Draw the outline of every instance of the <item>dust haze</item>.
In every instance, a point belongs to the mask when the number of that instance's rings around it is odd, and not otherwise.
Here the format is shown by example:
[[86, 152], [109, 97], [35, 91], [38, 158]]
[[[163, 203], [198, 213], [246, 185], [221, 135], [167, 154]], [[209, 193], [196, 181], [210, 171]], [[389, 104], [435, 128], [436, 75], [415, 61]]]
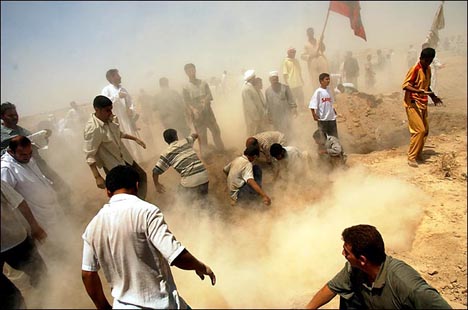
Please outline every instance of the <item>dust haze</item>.
[[[148, 174], [149, 201], [161, 208], [172, 232], [192, 254], [212, 268], [218, 279], [214, 288], [206, 279], [202, 283], [195, 273], [173, 269], [176, 284], [182, 296], [192, 308], [276, 308], [303, 307], [318, 289], [343, 267], [341, 232], [344, 228], [361, 223], [373, 224], [382, 233], [388, 254], [411, 248], [428, 199], [415, 186], [391, 176], [384, 178], [360, 166], [328, 173], [314, 166], [302, 181], [274, 183], [267, 172], [264, 188], [273, 201], [270, 211], [231, 209], [227, 200], [227, 191], [222, 166], [242, 153], [246, 137], [241, 98], [242, 70], [254, 69], [263, 80], [263, 91], [269, 87], [268, 71], [280, 69], [288, 47], [296, 47], [298, 59], [306, 41], [305, 29], [313, 26], [317, 39], [322, 31], [329, 2], [224, 2], [214, 3], [198, 2], [88, 3], [57, 3], [55, 10], [45, 3], [11, 4], [2, 3], [1, 99], [16, 104], [20, 118], [19, 125], [32, 130], [52, 112], [58, 120], [63, 117], [70, 101], [75, 100], [86, 113], [92, 113], [92, 100], [107, 83], [104, 73], [111, 68], [118, 68], [125, 86], [142, 112], [141, 89], [152, 97], [159, 91], [158, 78], [168, 77], [171, 87], [179, 91], [187, 79], [183, 70], [184, 63], [195, 63], [198, 77], [209, 82], [212, 77], [220, 78], [225, 69], [228, 73], [226, 93], [210, 85], [214, 98], [212, 106], [221, 130], [221, 136], [230, 153], [207, 164], [210, 180], [210, 205], [205, 209], [177, 198], [175, 191], [180, 178], [172, 169], [159, 178], [168, 190], [164, 195], [156, 194], [151, 181], [151, 170], [166, 145], [162, 138], [163, 129], [156, 113], [151, 113], [150, 122], [139, 124], [141, 138], [149, 145], [145, 151], [141, 149], [139, 162]], [[63, 228], [63, 256], [48, 258], [49, 278], [40, 289], [34, 290], [23, 283], [19, 286], [25, 296], [28, 308], [89, 308], [94, 307], [81, 282], [81, 236], [87, 224], [107, 200], [105, 192], [97, 189], [81, 149], [82, 132], [64, 138], [55, 132], [51, 138], [49, 148], [41, 152], [73, 189], [72, 205], [64, 207], [70, 223]], [[410, 43], [418, 49], [426, 37], [439, 2], [361, 2], [361, 16], [367, 35], [367, 42], [353, 35], [348, 18], [331, 12], [324, 37], [329, 64], [342, 62], [341, 56], [350, 49], [357, 58], [361, 69], [359, 83], [364, 86], [364, 59], [378, 49], [392, 54], [392, 65], [378, 74], [376, 88], [364, 92], [373, 95], [401, 93], [401, 84], [407, 71], [406, 56]], [[466, 38], [466, 2], [445, 2], [446, 28], [440, 31], [441, 40], [460, 35]], [[313, 154], [317, 151], [312, 136], [315, 126], [310, 115], [303, 111], [305, 123], [294, 123], [289, 143]], [[12, 19], [20, 11], [25, 11], [26, 24], [36, 22], [34, 39]], [[343, 134], [345, 151], [352, 152], [353, 136]], [[300, 59], [304, 81], [309, 84], [306, 64]], [[305, 85], [305, 101], [308, 102], [314, 90]], [[106, 295], [111, 300], [109, 287], [101, 273]], [[389, 125], [379, 130], [392, 132], [396, 128]], [[338, 123], [340, 134], [347, 131], [345, 125]], [[459, 83], [466, 88], [466, 72]], [[347, 101], [337, 98], [337, 109]], [[49, 24], [46, 17], [55, 16]]]

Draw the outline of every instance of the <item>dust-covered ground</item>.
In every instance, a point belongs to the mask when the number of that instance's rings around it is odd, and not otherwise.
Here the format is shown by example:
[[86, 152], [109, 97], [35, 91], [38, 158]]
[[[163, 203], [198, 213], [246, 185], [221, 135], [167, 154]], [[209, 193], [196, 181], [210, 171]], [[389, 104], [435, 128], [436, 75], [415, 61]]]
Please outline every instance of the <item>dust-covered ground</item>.
[[[165, 194], [156, 194], [150, 180], [148, 200], [161, 208], [173, 233], [194, 255], [212, 268], [217, 275], [217, 283], [213, 288], [208, 281], [202, 281], [193, 273], [172, 268], [180, 294], [194, 308], [301, 308], [343, 265], [341, 233], [344, 228], [361, 223], [373, 224], [382, 233], [388, 254], [408, 262], [456, 308], [467, 308], [467, 212], [466, 57], [448, 51], [439, 54], [448, 64], [439, 73], [439, 93], [446, 105], [440, 107], [429, 106], [430, 134], [424, 150], [426, 162], [415, 169], [406, 164], [406, 154], [409, 138], [400, 85], [406, 71], [395, 70], [393, 79], [374, 92], [337, 96], [338, 130], [348, 156], [347, 167], [329, 172], [314, 161], [300, 178], [273, 182], [271, 168], [260, 159], [259, 163], [264, 169], [264, 189], [272, 199], [272, 205], [266, 209], [260, 204], [249, 210], [230, 206], [222, 167], [243, 151], [245, 136], [240, 99], [240, 93], [214, 101], [213, 106], [228, 151], [221, 154], [215, 152], [205, 161], [210, 177], [210, 194], [204, 206], [178, 198], [176, 189], [180, 177], [171, 169], [160, 178], [167, 190]], [[22, 276], [14, 280], [24, 293], [29, 308], [92, 308], [93, 304], [87, 295], [81, 282], [81, 235], [90, 220], [107, 200], [104, 191], [97, 189], [80, 149], [79, 139], [62, 141], [51, 139], [49, 149], [43, 153], [57, 168], [72, 188], [71, 206], [64, 206], [69, 221], [62, 231], [68, 241], [63, 247], [63, 255], [49, 260], [49, 281], [38, 289], [31, 289]], [[141, 135], [148, 145], [140, 162], [151, 180], [151, 169], [166, 146], [162, 139], [162, 128], [155, 121], [141, 126]], [[309, 111], [303, 108], [293, 123], [289, 143], [311, 153], [314, 159], [316, 150], [311, 134], [316, 128]], [[20, 124], [27, 128], [38, 119], [20, 119]], [[111, 300], [110, 289], [101, 274], [107, 296]], [[326, 307], [338, 308], [338, 297]]]

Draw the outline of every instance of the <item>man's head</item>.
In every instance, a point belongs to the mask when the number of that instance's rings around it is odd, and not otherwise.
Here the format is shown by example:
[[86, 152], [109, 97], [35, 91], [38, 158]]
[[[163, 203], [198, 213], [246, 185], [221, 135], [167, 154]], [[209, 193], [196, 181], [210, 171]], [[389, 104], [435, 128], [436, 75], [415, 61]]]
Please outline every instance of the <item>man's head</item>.
[[194, 64], [193, 63], [189, 63], [184, 66], [184, 70], [186, 74], [189, 78], [191, 80], [196, 78], [196, 68]]
[[248, 137], [246, 140], [246, 147], [253, 146], [259, 148], [259, 144], [257, 139], [253, 137]]
[[374, 226], [362, 224], [343, 229], [342, 238], [344, 242], [343, 249], [343, 254], [353, 267], [362, 268], [366, 266], [366, 264], [370, 264], [378, 266], [382, 264], [385, 260], [386, 256], [384, 242], [381, 235]]
[[309, 39], [313, 39], [314, 37], [314, 29], [310, 27], [311, 28], [308, 28], [306, 32], [307, 34], [307, 36]]
[[17, 161], [24, 164], [30, 163], [29, 162], [32, 156], [32, 144], [30, 140], [26, 137], [24, 136], [15, 136], [10, 140], [7, 152]]
[[330, 83], [330, 75], [327, 73], [321, 73], [319, 76], [319, 81], [322, 88], [327, 88]]
[[77, 105], [75, 101], [71, 101], [70, 103], [70, 107], [74, 109], [77, 109]]
[[287, 51], [287, 57], [291, 59], [294, 59], [296, 55], [296, 49], [292, 47], [290, 47]]
[[15, 128], [17, 125], [19, 117], [18, 116], [15, 105], [9, 102], [5, 102], [1, 104], [1, 120], [3, 120], [4, 125], [9, 128]]
[[269, 80], [272, 86], [274, 86], [278, 84], [279, 84], [279, 76], [278, 71], [271, 71], [269, 74]]
[[313, 138], [317, 144], [321, 146], [325, 145], [326, 140], [326, 136], [324, 132], [322, 130], [318, 129], [313, 133]]
[[169, 144], [173, 142], [178, 140], [178, 137], [177, 132], [175, 129], [169, 128], [171, 129], [167, 129], [163, 132], [163, 136], [166, 143]]
[[250, 162], [253, 162], [259, 156], [260, 152], [258, 146], [249, 145], [244, 151], [244, 155], [248, 158]]
[[169, 82], [167, 78], [166, 77], [162, 77], [161, 79], [160, 77], [159, 84], [160, 88], [168, 88], [169, 86]]
[[345, 89], [344, 85], [340, 83], [340, 85], [339, 83], [336, 87], [341, 93], [345, 93]]
[[96, 96], [93, 102], [93, 106], [95, 110], [95, 116], [99, 119], [104, 122], [108, 122], [112, 117], [113, 113], [112, 112], [113, 105], [111, 100], [107, 97], [105, 96], [100, 95]]
[[275, 143], [271, 145], [270, 150], [270, 155], [278, 160], [280, 160], [284, 159], [286, 155], [286, 151], [283, 147], [283, 146], [277, 143]]
[[263, 87], [263, 83], [261, 78], [259, 77], [255, 77], [252, 82], [252, 84], [255, 88], [256, 89], [260, 91]]
[[108, 197], [112, 197], [116, 191], [123, 192], [130, 194], [136, 195], [138, 190], [139, 175], [137, 171], [131, 166], [125, 165], [118, 165], [109, 171], [106, 177], [105, 183]]
[[121, 84], [121, 76], [119, 75], [119, 71], [116, 69], [111, 69], [106, 72], [106, 78], [109, 82], [110, 83], [117, 86]]
[[423, 68], [427, 68], [432, 62], [436, 54], [436, 52], [433, 48], [429, 47], [425, 47], [421, 52], [420, 57], [420, 61], [421, 65]]

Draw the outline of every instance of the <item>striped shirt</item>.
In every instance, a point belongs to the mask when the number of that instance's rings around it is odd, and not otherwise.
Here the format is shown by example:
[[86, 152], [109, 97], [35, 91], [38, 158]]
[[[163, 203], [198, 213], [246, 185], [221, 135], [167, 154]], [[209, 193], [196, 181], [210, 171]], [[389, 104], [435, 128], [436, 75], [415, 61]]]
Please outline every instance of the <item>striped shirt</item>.
[[208, 182], [208, 174], [205, 167], [195, 152], [192, 147], [195, 140], [191, 135], [185, 139], [172, 142], [169, 146], [167, 150], [163, 153], [153, 169], [153, 174], [163, 174], [171, 165], [181, 176], [181, 185], [185, 187], [194, 187]]

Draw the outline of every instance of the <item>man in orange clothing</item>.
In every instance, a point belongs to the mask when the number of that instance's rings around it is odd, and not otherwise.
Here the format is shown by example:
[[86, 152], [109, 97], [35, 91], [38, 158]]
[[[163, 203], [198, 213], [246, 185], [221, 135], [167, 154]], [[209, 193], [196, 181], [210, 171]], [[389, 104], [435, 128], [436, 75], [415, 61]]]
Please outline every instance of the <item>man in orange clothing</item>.
[[408, 165], [412, 167], [418, 167], [418, 161], [423, 162], [422, 152], [426, 138], [429, 132], [427, 117], [427, 110], [428, 96], [430, 96], [435, 105], [443, 103], [432, 91], [430, 87], [431, 75], [430, 65], [435, 57], [435, 50], [432, 48], [424, 48], [421, 52], [419, 62], [409, 70], [402, 86], [403, 90], [405, 90], [404, 103], [408, 119], [409, 130], [411, 135], [408, 153]]

